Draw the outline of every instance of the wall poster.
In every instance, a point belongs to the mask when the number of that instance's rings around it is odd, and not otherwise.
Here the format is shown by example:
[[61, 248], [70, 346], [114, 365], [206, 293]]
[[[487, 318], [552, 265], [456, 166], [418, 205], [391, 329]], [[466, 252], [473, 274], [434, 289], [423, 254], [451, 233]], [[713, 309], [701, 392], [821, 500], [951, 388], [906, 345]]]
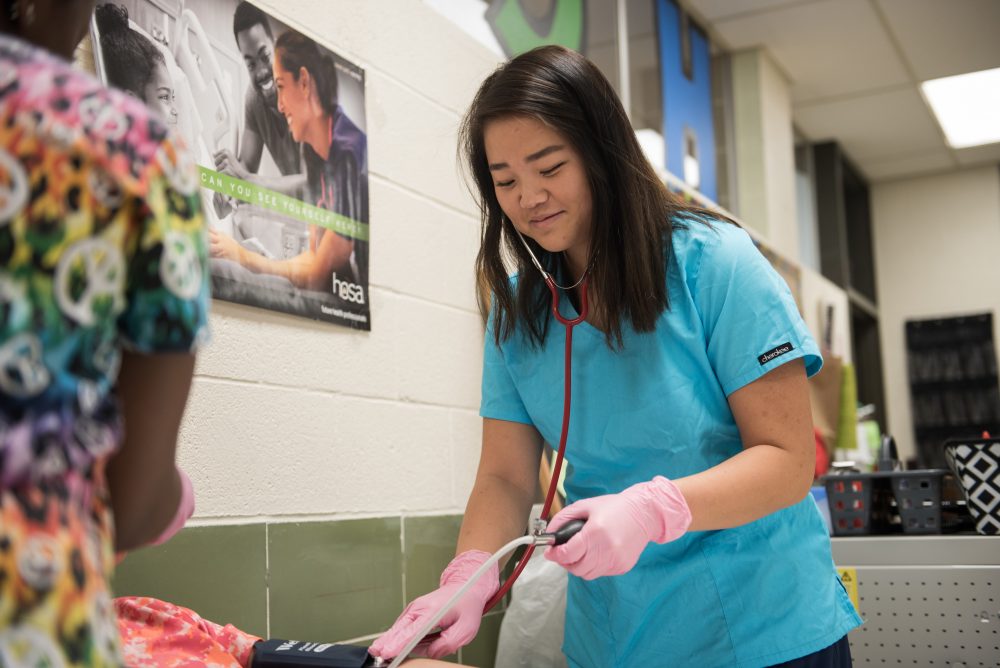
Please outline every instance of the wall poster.
[[210, 235], [213, 294], [218, 298], [370, 331], [368, 176], [364, 70], [277, 20], [253, 4], [239, 0], [114, 0], [98, 4], [92, 28], [96, 68], [103, 81], [143, 100], [175, 128], [191, 148], [198, 165]]

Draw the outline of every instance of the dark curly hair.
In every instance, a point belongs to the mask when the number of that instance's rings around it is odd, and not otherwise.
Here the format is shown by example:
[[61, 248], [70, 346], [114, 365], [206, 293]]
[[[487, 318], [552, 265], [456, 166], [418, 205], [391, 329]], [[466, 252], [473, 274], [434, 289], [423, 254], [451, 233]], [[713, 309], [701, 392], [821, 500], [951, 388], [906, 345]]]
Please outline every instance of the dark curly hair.
[[128, 13], [125, 7], [110, 2], [96, 7], [96, 18], [100, 36], [100, 44], [104, 69], [109, 83], [143, 100], [143, 91], [152, 78], [156, 65], [165, 65], [164, 57], [152, 43], [142, 35], [129, 27], [128, 20]]
[[234, 37], [238, 39], [239, 33], [249, 29], [258, 24], [262, 26], [265, 32], [268, 37], [273, 37], [270, 25], [267, 16], [262, 10], [255, 6], [244, 0], [238, 5], [234, 14], [233, 23], [233, 27]]

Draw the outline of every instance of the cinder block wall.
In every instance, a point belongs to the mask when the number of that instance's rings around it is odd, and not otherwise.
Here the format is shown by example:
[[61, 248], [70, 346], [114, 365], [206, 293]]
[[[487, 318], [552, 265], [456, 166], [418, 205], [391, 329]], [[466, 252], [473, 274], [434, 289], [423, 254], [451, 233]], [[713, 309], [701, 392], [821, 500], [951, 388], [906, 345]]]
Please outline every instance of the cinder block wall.
[[[194, 609], [206, 618], [261, 635], [326, 641], [367, 640], [390, 624], [408, 599], [434, 588], [438, 574], [451, 555], [478, 460], [482, 329], [473, 292], [473, 261], [478, 241], [478, 214], [456, 166], [457, 125], [479, 83], [497, 63], [496, 57], [422, 2], [377, 0], [259, 0], [265, 10], [365, 69], [370, 183], [372, 333], [366, 333], [218, 301], [213, 304], [213, 341], [200, 357], [180, 445], [180, 461], [197, 488], [197, 512], [189, 527], [167, 546], [137, 551], [124, 562], [116, 579], [117, 593], [153, 595]], [[487, 618], [481, 638], [459, 658], [475, 665], [490, 665], [500, 616]]]
[[181, 459], [199, 490], [197, 520], [212, 523], [324, 519], [460, 511], [464, 505], [476, 461], [482, 329], [475, 303], [472, 265], [479, 235], [476, 208], [456, 168], [456, 129], [476, 87], [497, 62], [489, 52], [421, 2], [393, 2], [301, 0], [259, 3], [274, 15], [366, 69], [370, 180], [372, 333], [366, 333], [218, 301], [214, 303], [212, 344], [199, 359], [194, 390], [183, 432]]

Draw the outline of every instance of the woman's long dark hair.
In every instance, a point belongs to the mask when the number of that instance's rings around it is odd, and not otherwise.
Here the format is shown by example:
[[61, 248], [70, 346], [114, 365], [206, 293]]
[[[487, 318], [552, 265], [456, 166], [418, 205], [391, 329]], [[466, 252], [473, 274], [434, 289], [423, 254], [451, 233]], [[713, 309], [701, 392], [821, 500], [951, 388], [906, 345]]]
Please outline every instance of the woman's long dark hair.
[[152, 78], [156, 65], [165, 65], [165, 60], [161, 52], [144, 36], [129, 27], [127, 10], [124, 6], [108, 3], [96, 7], [96, 19], [100, 35], [100, 46], [103, 57], [104, 68], [110, 84], [143, 100], [145, 87]]
[[[590, 294], [596, 296], [595, 314], [604, 326], [608, 346], [621, 348], [623, 327], [629, 323], [638, 332], [652, 332], [660, 315], [669, 307], [666, 286], [666, 259], [678, 214], [688, 212], [702, 219], [718, 215], [685, 203], [670, 193], [646, 158], [614, 89], [596, 66], [580, 54], [559, 46], [543, 46], [521, 55], [500, 66], [482, 83], [460, 127], [459, 149], [476, 185], [481, 213], [481, 244], [476, 263], [480, 309], [486, 319], [493, 307], [496, 344], [507, 339], [521, 322], [536, 345], [546, 338], [549, 322], [550, 294], [498, 202], [485, 151], [484, 130], [490, 121], [519, 116], [534, 117], [559, 133], [576, 149], [582, 159], [593, 200], [591, 248]], [[548, 272], [571, 282], [561, 254], [549, 253], [531, 239], [526, 240]], [[518, 276], [516, 292], [511, 286], [502, 256], [504, 250], [515, 261]]]
[[338, 81], [334, 61], [330, 55], [322, 53], [315, 41], [293, 30], [289, 30], [279, 36], [275, 44], [275, 52], [281, 63], [283, 69], [292, 74], [294, 80], [298, 81], [301, 68], [305, 68], [316, 83], [318, 95], [323, 111], [333, 116], [338, 104]]

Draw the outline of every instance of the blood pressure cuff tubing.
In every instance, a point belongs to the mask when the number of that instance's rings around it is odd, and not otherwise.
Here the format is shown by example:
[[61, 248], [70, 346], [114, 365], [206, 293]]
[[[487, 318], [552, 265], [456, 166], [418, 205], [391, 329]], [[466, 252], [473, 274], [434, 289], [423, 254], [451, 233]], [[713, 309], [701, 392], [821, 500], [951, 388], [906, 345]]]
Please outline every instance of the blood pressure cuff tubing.
[[369, 656], [365, 647], [340, 644], [306, 642], [290, 640], [271, 639], [261, 641], [255, 644], [250, 668], [363, 668], [374, 666], [374, 659]]

